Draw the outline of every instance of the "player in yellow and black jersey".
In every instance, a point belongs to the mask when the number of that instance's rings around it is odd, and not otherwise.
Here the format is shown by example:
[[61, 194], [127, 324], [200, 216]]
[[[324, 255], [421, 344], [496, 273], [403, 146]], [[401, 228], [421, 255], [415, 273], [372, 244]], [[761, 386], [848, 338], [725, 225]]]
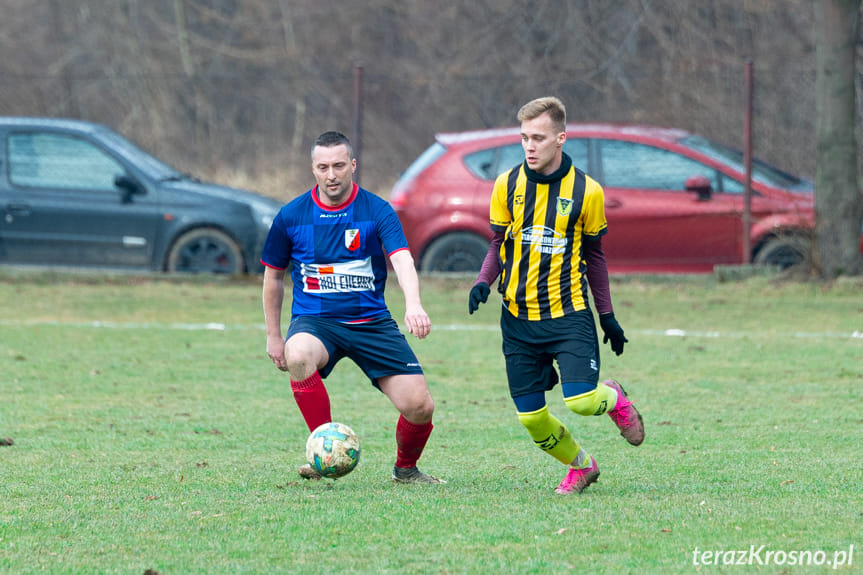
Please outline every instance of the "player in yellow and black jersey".
[[588, 288], [594, 300], [606, 342], [610, 342], [613, 351], [620, 356], [627, 340], [614, 315], [601, 237], [607, 232], [602, 186], [574, 166], [562, 148], [566, 138], [566, 112], [561, 100], [549, 96], [526, 103], [518, 113], [526, 161], [497, 177], [490, 205], [490, 222], [494, 236], [477, 280], [469, 295], [470, 314], [488, 299], [491, 284], [500, 276], [498, 290], [502, 296], [501, 326], [509, 387], [519, 418], [536, 444], [570, 469], [555, 491], [562, 494], [579, 493], [600, 476], [596, 460], [582, 449], [565, 426], [547, 408], [545, 394], [560, 382], [566, 406], [579, 415], [600, 415], [608, 413], [629, 443], [639, 446], [645, 437], [642, 419], [619, 383], [611, 379], [599, 383], [600, 358], [597, 332], [588, 297]]
[[595, 181], [573, 166], [569, 156], [561, 154], [561, 166], [547, 177], [522, 164], [499, 176], [496, 181], [490, 207], [491, 228], [496, 232], [504, 232], [507, 240], [499, 254], [503, 266], [499, 291], [503, 294], [504, 304], [512, 315], [521, 319], [534, 320], [557, 318], [586, 308], [587, 282], [581, 262], [582, 235], [595, 239], [607, 231], [604, 213], [602, 189]]

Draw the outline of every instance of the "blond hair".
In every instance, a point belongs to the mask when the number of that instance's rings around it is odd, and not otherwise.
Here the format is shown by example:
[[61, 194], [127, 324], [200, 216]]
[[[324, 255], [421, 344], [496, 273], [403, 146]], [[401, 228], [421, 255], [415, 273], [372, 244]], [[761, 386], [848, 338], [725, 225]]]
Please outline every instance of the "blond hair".
[[564, 105], [560, 99], [550, 96], [535, 99], [522, 106], [517, 115], [517, 119], [521, 122], [534, 119], [547, 112], [552, 121], [554, 129], [560, 132], [566, 132], [566, 110]]

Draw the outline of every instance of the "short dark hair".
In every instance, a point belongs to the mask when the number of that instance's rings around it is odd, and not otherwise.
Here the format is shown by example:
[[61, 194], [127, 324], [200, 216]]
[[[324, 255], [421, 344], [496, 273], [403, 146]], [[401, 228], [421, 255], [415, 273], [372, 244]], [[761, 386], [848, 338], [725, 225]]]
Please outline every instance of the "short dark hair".
[[327, 131], [320, 135], [314, 142], [311, 149], [312, 156], [316, 147], [332, 147], [340, 145], [345, 145], [348, 150], [349, 156], [353, 160], [353, 150], [349, 139], [342, 133], [335, 131]]

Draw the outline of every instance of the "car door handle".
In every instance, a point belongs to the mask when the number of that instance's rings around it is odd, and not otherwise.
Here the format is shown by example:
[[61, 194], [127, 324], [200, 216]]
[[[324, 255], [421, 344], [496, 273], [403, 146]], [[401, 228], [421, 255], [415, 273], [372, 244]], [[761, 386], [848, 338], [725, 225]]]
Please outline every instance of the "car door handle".
[[17, 216], [27, 216], [31, 214], [31, 209], [29, 205], [23, 204], [7, 204], [6, 209], [6, 213], [10, 215]]
[[616, 199], [609, 199], [607, 198], [605, 203], [605, 207], [608, 208], [618, 208], [622, 207], [622, 203], [620, 200]]

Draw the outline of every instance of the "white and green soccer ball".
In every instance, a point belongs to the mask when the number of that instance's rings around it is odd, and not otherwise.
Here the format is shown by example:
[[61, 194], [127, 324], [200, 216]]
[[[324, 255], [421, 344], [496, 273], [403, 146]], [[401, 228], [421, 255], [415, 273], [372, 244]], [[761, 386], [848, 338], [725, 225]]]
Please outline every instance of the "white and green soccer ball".
[[348, 426], [342, 423], [331, 422], [323, 424], [311, 432], [306, 443], [306, 458], [311, 466], [324, 477], [331, 478], [337, 478], [348, 474], [357, 466], [360, 456], [360, 442], [354, 431]]

